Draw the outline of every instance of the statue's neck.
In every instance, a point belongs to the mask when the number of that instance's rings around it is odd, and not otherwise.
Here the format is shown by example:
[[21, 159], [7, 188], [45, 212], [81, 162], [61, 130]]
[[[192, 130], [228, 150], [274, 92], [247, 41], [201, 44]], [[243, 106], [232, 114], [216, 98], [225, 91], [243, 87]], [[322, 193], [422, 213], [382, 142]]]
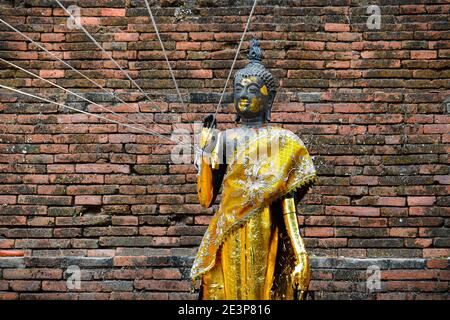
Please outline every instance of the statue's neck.
[[246, 128], [258, 128], [267, 126], [267, 121], [263, 118], [264, 119], [259, 118], [255, 119], [246, 119], [242, 118], [241, 123], [241, 127]]

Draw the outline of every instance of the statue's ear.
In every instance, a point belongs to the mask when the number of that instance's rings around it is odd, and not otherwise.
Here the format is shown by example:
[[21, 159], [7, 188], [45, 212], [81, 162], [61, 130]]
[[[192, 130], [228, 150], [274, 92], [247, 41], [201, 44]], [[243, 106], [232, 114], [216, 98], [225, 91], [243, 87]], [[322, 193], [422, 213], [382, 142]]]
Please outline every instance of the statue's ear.
[[266, 119], [268, 123], [270, 120], [270, 116], [274, 101], [275, 100], [276, 92], [271, 90], [269, 93], [268, 110], [267, 108], [266, 115]]
[[[235, 121], [237, 123], [239, 122], [241, 117], [240, 116], [237, 112], [236, 114]], [[233, 84], [233, 94], [232, 92], [233, 96], [233, 103], [235, 103], [235, 87]]]

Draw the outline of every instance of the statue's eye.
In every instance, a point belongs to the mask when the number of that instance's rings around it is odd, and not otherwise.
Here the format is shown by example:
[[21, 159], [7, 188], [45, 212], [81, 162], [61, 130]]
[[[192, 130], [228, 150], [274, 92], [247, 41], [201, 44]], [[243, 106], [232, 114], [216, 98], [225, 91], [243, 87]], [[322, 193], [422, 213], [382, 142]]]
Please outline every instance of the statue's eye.
[[254, 86], [251, 86], [248, 88], [248, 92], [254, 94], [258, 92], [258, 88]]

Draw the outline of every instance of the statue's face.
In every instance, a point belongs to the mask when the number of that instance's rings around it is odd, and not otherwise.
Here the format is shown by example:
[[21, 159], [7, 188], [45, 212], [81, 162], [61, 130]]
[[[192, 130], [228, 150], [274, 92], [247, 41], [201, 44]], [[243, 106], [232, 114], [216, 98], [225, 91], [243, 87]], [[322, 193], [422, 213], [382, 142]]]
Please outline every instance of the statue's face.
[[235, 82], [234, 87], [234, 103], [237, 113], [244, 119], [262, 119], [264, 118], [269, 107], [269, 95], [267, 87], [263, 83], [260, 78], [254, 76], [242, 78], [239, 82]]

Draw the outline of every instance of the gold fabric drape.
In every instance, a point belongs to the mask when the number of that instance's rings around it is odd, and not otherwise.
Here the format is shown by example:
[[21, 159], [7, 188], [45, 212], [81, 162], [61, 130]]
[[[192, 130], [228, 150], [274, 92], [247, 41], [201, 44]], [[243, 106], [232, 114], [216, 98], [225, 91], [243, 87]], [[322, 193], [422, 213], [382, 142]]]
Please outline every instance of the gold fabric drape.
[[313, 183], [316, 178], [316, 171], [309, 153], [300, 138], [288, 130], [274, 127], [251, 129], [250, 137], [247, 133], [244, 141], [238, 131], [228, 130], [225, 136], [237, 139], [236, 147], [229, 162], [223, 182], [222, 200], [204, 236], [191, 271], [191, 276], [194, 280], [202, 278], [202, 299], [292, 299], [292, 292], [290, 274], [294, 267], [294, 254], [281, 217], [277, 217], [272, 211], [271, 205], [285, 195], [308, 183]]

